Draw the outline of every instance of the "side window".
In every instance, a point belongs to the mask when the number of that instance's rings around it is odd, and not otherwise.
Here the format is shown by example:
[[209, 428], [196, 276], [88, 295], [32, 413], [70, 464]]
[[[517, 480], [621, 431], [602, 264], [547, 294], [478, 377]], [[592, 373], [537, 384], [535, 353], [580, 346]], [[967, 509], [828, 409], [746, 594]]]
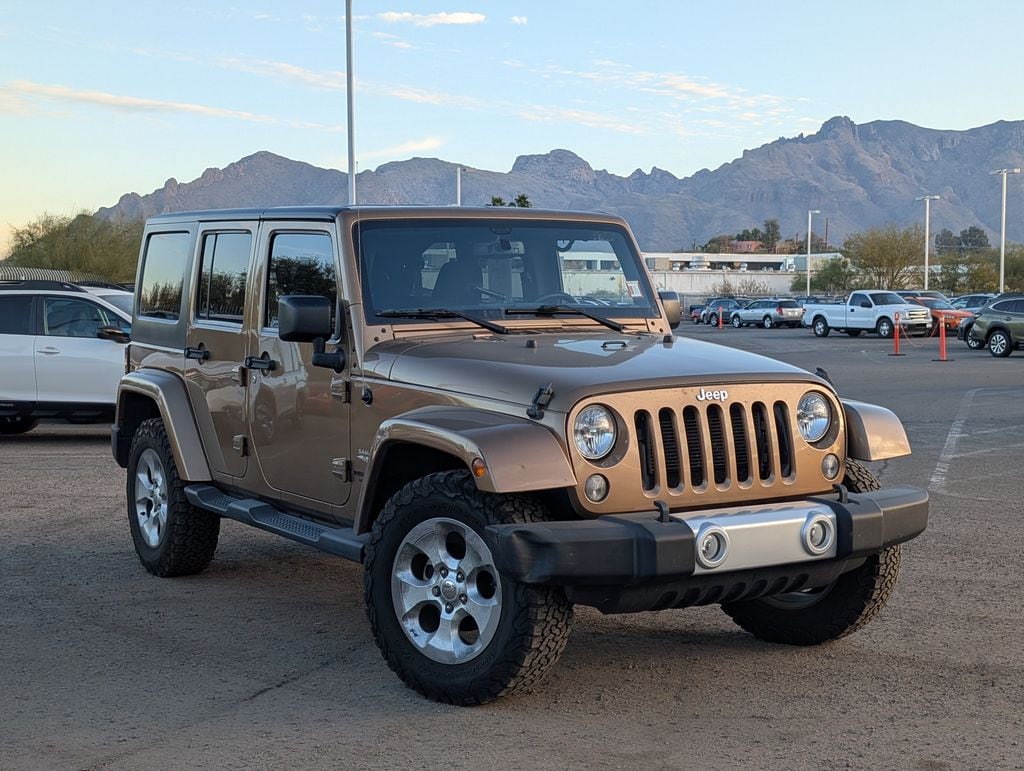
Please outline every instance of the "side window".
[[139, 290], [139, 315], [154, 318], [178, 320], [180, 310], [185, 268], [187, 263], [190, 234], [186, 232], [179, 233], [158, 233], [150, 235], [147, 241]]
[[278, 302], [280, 297], [288, 295], [321, 295], [330, 299], [332, 306], [331, 322], [334, 329], [337, 309], [337, 294], [332, 241], [329, 233], [277, 233], [272, 237], [263, 315], [263, 325], [267, 328], [278, 328]]
[[1010, 305], [1010, 312], [1015, 313], [1024, 313], [1024, 300], [1014, 300]]
[[867, 297], [863, 294], [855, 293], [850, 297], [849, 305], [853, 307], [871, 307], [870, 302], [865, 306], [864, 304], [867, 300]]
[[18, 295], [14, 296], [0, 297], [0, 334], [31, 335], [31, 317], [32, 295]]
[[196, 302], [196, 319], [201, 320], [221, 321], [242, 324], [252, 236], [249, 232], [206, 233], [203, 238]]
[[98, 305], [87, 301], [69, 298], [48, 297], [44, 299], [43, 334], [50, 336], [85, 338], [96, 338], [97, 331], [103, 326], [121, 326], [120, 319], [112, 319], [112, 315]]
[[1011, 308], [1011, 304], [1010, 301], [1002, 301], [992, 305], [991, 310], [998, 312], [1010, 312]]

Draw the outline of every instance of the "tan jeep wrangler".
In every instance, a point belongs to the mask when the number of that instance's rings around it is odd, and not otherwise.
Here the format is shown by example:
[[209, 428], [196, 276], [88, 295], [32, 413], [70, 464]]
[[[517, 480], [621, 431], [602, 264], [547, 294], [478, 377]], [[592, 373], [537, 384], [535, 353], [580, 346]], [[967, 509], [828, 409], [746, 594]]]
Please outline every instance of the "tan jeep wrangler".
[[321, 207], [197, 212], [157, 216], [146, 225], [137, 280], [133, 333], [112, 430], [113, 456], [127, 469], [128, 524], [145, 569], [162, 577], [201, 572], [214, 555], [223, 516], [362, 563], [368, 620], [385, 660], [407, 685], [436, 701], [475, 705], [539, 681], [566, 646], [574, 602], [615, 614], [717, 603], [744, 629], [765, 640], [805, 646], [850, 634], [873, 617], [894, 589], [902, 543], [924, 531], [928, 506], [926, 491], [906, 486], [883, 491], [863, 464], [910, 453], [902, 424], [886, 409], [840, 399], [827, 381], [797, 368], [738, 350], [673, 337], [680, 313], [677, 297], [654, 291], [629, 228], [616, 216], [516, 209]]

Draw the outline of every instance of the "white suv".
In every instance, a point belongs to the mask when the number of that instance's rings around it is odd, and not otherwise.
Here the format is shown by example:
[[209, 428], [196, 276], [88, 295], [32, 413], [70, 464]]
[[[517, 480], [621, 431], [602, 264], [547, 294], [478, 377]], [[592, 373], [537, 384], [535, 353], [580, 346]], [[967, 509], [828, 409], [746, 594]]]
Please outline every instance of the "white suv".
[[32, 429], [40, 418], [60, 418], [75, 422], [97, 422], [112, 419], [118, 382], [124, 371], [124, 347], [131, 335], [131, 316], [101, 296], [97, 296], [74, 284], [44, 280], [0, 281], [0, 371], [5, 374], [0, 380], [0, 435], [22, 433]]

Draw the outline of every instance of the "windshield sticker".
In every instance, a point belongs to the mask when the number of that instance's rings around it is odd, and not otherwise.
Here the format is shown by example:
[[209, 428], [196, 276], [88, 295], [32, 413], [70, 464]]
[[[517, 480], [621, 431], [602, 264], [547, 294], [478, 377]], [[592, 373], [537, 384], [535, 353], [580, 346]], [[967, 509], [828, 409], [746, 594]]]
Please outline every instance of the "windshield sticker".
[[642, 292], [638, 281], [627, 281], [626, 285], [628, 293], [631, 298], [642, 298]]

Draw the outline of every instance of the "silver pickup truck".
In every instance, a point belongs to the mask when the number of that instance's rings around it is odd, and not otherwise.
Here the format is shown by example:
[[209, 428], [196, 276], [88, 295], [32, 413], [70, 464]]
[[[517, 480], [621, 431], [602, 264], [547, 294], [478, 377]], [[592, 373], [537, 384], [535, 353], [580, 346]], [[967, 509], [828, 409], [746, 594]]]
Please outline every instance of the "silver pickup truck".
[[850, 294], [845, 304], [805, 304], [802, 325], [811, 328], [816, 336], [825, 337], [833, 330], [844, 331], [851, 336], [856, 336], [865, 331], [874, 332], [887, 339], [892, 336], [897, 322], [904, 334], [930, 334], [932, 323], [930, 312], [923, 306], [908, 303], [894, 292], [879, 290], [859, 290]]

